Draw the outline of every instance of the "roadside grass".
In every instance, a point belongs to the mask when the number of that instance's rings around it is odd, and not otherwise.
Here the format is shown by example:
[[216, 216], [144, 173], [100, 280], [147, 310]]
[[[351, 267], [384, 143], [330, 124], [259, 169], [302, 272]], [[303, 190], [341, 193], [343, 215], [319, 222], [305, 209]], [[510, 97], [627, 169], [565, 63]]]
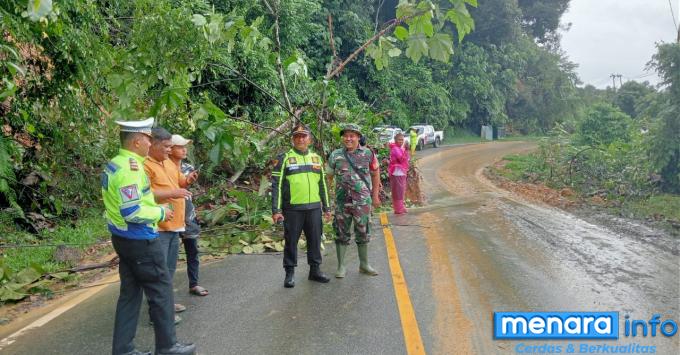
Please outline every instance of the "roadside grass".
[[507, 136], [502, 138], [501, 141], [523, 141], [534, 142], [538, 141], [543, 138], [545, 138], [545, 136], [532, 135], [514, 135], [512, 136]]
[[657, 220], [664, 220], [672, 221], [676, 223], [680, 223], [680, 195], [662, 194], [652, 195], [644, 199], [627, 201], [622, 205], [622, 210], [631, 215], [640, 218], [645, 218]]
[[[611, 211], [623, 216], [631, 218], [667, 222], [673, 225], [680, 225], [680, 195], [664, 194], [655, 194], [639, 198], [619, 199], [616, 204], [615, 202], [606, 207]], [[498, 168], [492, 167], [493, 173], [513, 181], [533, 182], [538, 181], [544, 181], [548, 187], [559, 189], [565, 186], [551, 186], [551, 183], [546, 181], [547, 172], [541, 169], [542, 165], [540, 159], [531, 154], [525, 155], [509, 155], [502, 158], [506, 161], [502, 168]], [[589, 200], [583, 196], [580, 196], [585, 201]]]
[[540, 162], [537, 158], [530, 154], [528, 155], [510, 155], [503, 157], [503, 160], [508, 161], [507, 162], [502, 169], [493, 169], [496, 173], [508, 179], [515, 181], [524, 181], [530, 174], [534, 176], [542, 174], [538, 167]]
[[[492, 141], [485, 140], [480, 137], [480, 135], [466, 130], [446, 130], [444, 134], [444, 144], [456, 144], [477, 143], [490, 142]], [[543, 136], [531, 135], [517, 135], [513, 136], [507, 136], [497, 141], [537, 141], [544, 137]]]
[[457, 144], [474, 143], [478, 143], [482, 142], [481, 137], [472, 133], [468, 131], [458, 130], [452, 132], [451, 130], [447, 130], [444, 136], [444, 140], [443, 144]]
[[33, 234], [22, 231], [12, 223], [11, 219], [4, 215], [0, 215], [2, 226], [0, 230], [2, 244], [9, 245], [19, 245], [24, 247], [16, 247], [0, 248], [0, 256], [3, 260], [4, 266], [15, 271], [19, 271], [34, 265], [38, 265], [46, 272], [54, 272], [67, 267], [72, 267], [75, 261], [69, 260], [60, 261], [55, 259], [56, 246], [39, 246], [46, 244], [52, 245], [67, 244], [83, 244], [74, 246], [68, 245], [69, 249], [84, 250], [93, 244], [108, 239], [106, 224], [101, 211], [87, 211], [78, 221], [60, 220], [52, 231], [46, 229], [37, 234]]

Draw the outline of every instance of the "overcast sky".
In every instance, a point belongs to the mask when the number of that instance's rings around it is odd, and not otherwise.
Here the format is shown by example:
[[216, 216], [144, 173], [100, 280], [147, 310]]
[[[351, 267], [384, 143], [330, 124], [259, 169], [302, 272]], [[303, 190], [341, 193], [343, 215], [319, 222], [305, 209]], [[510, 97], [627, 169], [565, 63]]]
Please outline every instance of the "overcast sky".
[[[623, 75], [623, 82], [628, 80], [647, 81], [655, 85], [660, 80], [654, 72], [645, 72], [646, 63], [650, 61], [652, 56], [656, 51], [655, 42], [674, 42], [677, 35], [668, 0], [571, 0], [568, 11], [564, 14], [561, 20], [563, 24], [572, 23], [570, 30], [562, 34], [562, 48], [567, 53], [569, 60], [578, 64], [577, 72], [582, 82], [601, 88], [612, 85], [612, 79], [608, 76], [613, 73]], [[674, 10], [676, 22], [679, 21], [680, 0], [670, 0]]]

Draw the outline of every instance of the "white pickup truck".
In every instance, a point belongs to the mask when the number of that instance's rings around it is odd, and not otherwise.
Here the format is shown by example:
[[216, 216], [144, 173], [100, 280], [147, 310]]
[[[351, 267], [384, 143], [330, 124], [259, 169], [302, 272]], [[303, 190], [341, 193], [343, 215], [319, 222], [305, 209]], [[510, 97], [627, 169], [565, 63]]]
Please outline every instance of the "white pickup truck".
[[405, 134], [406, 137], [409, 137], [411, 129], [416, 129], [418, 136], [417, 150], [423, 150], [427, 144], [431, 144], [435, 148], [439, 147], [443, 139], [443, 131], [435, 131], [432, 125], [412, 125], [409, 129]]

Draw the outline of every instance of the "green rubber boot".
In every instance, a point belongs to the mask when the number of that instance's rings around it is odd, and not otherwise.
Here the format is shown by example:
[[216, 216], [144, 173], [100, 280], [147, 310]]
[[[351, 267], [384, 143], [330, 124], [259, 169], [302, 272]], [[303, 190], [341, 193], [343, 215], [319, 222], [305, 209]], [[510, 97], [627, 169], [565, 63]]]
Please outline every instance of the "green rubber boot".
[[341, 244], [343, 243], [336, 242], [336, 248], [338, 263], [338, 267], [336, 272], [335, 275], [336, 278], [344, 278], [346, 274], [345, 255], [347, 249], [347, 245]]
[[368, 244], [360, 244], [362, 245], [357, 245], [359, 258], [360, 262], [360, 272], [368, 275], [375, 276], [379, 273], [369, 265], [368, 260]]

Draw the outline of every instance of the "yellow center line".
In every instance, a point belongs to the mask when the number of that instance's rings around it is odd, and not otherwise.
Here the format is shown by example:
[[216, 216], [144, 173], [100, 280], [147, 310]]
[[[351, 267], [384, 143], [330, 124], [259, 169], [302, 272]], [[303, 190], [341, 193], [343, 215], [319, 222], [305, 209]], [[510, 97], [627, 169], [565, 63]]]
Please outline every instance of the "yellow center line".
[[389, 264], [395, 292], [407, 353], [410, 355], [425, 354], [425, 352], [414, 310], [410, 298], [406, 281], [401, 268], [395, 243], [391, 230], [388, 226], [388, 219], [386, 213], [380, 213], [380, 219], [383, 229]]

